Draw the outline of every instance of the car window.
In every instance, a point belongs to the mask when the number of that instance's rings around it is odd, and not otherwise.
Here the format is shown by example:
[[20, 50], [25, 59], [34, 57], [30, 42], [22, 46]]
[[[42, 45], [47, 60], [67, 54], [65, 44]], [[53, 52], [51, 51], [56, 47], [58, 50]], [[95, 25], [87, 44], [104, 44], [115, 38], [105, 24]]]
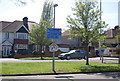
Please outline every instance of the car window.
[[80, 52], [80, 50], [76, 50], [78, 51], [74, 51], [76, 52]]
[[83, 51], [79, 52], [82, 53], [86, 53]]

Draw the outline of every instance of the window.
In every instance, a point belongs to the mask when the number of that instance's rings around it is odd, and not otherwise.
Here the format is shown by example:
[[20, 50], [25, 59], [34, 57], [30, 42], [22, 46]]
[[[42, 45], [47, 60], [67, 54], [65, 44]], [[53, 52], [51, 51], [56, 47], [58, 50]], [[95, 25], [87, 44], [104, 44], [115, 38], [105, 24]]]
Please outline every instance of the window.
[[112, 52], [112, 50], [109, 50], [109, 52]]
[[7, 31], [5, 34], [5, 39], [8, 39], [9, 37], [9, 33]]
[[17, 33], [17, 38], [20, 39], [28, 39], [28, 34], [24, 33]]
[[113, 52], [116, 52], [116, 50], [113, 50]]
[[28, 49], [28, 45], [26, 44], [18, 44], [17, 47], [19, 49]]

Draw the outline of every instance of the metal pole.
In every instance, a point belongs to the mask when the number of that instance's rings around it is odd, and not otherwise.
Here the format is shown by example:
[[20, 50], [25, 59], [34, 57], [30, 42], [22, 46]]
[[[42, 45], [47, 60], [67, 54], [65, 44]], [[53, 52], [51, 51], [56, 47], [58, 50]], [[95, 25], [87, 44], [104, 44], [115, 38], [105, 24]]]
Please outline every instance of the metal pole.
[[[101, 21], [101, 0], [100, 1], [100, 21]], [[99, 41], [99, 48], [101, 48], [101, 43]], [[102, 56], [100, 53], [100, 61]], [[101, 33], [101, 28], [100, 30], [100, 35]], [[101, 22], [100, 22], [100, 26], [101, 26]], [[101, 49], [100, 52], [101, 54]]]
[[[53, 51], [53, 55], [52, 66], [52, 70], [55, 74], [56, 73], [55, 68], [55, 51]], [[54, 29], [55, 27], [55, 7], [59, 6], [57, 5], [59, 4], [54, 4]], [[54, 43], [54, 38], [53, 41]]]
[[[101, 0], [100, 1], [100, 11], [102, 11], [102, 4]], [[102, 60], [102, 64], [104, 59], [103, 55], [103, 51], [102, 54], [102, 58], [99, 58]], [[100, 13], [100, 20], [101, 22], [102, 20], [102, 13]], [[100, 35], [101, 33], [101, 27], [100, 29]], [[100, 44], [100, 49], [101, 47], [101, 42]], [[100, 25], [101, 25], [101, 23], [100, 21]]]
[[100, 59], [102, 62], [103, 63], [104, 63], [103, 59], [104, 61], [104, 57], [103, 52]]
[[[100, 27], [101, 25], [101, 9], [102, 5], [101, 7], [102, 3], [101, 5], [101, 0], [100, 1]], [[100, 60], [104, 60], [102, 59], [103, 55], [101, 51], [101, 49], [100, 50]], [[101, 48], [101, 41], [100, 43], [99, 41], [99, 48]], [[101, 27], [100, 29], [100, 35], [101, 33]]]
[[52, 65], [52, 71], [55, 72], [55, 52], [53, 52], [53, 56]]

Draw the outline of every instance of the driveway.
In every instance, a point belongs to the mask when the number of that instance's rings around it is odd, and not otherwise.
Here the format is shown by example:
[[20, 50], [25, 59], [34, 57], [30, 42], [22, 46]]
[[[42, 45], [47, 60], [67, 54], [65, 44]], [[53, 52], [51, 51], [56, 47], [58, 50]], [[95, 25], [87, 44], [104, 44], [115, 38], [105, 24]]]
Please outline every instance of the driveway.
[[[14, 63], [27, 62], [52, 62], [52, 60], [23, 60], [11, 58], [0, 58], [0, 62], [3, 63]], [[118, 63], [118, 58], [106, 57], [104, 57], [104, 63]], [[100, 57], [95, 57], [97, 58], [89, 58], [89, 61], [92, 62], [101, 62]], [[73, 59], [71, 60], [54, 60], [57, 61], [85, 61], [87, 60], [81, 59], [82, 60]]]

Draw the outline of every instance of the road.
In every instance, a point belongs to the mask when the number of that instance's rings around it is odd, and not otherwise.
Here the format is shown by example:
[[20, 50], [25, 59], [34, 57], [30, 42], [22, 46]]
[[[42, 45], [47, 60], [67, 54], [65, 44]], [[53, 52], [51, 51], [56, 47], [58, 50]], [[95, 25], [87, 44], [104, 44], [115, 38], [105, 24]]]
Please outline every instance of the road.
[[[52, 62], [52, 60], [23, 60], [11, 58], [0, 58], [0, 62], [5, 63], [14, 63], [27, 62]], [[118, 58], [106, 57], [104, 57], [104, 63], [118, 63]], [[101, 62], [100, 57], [95, 57], [97, 58], [89, 58], [90, 62]], [[71, 60], [54, 60], [57, 61], [85, 61], [87, 60], [81, 59], [82, 60], [73, 59]]]
[[41, 75], [27, 76], [5, 76], [0, 78], [5, 79], [116, 79], [120, 81], [120, 72], [107, 72], [105, 73], [86, 73], [82, 74], [84, 73], [74, 74], [69, 74], [55, 75]]

